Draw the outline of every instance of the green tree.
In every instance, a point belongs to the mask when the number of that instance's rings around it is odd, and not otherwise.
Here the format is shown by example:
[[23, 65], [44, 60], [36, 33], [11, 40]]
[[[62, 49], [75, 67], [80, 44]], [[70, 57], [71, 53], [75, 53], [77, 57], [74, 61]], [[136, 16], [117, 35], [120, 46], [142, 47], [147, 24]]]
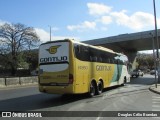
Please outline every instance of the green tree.
[[34, 48], [38, 45], [40, 40], [35, 31], [32, 27], [27, 27], [24, 25], [19, 23], [17, 24], [11, 24], [7, 23], [5, 24], [0, 26], [0, 54], [6, 61], [6, 62], [9, 66], [11, 70], [12, 75], [15, 75], [19, 62], [18, 58], [22, 51], [27, 50], [33, 49]]
[[28, 63], [30, 71], [31, 70], [36, 70], [34, 69], [38, 68], [38, 49], [33, 49], [35, 50], [27, 51], [26, 50], [25, 54], [24, 58], [27, 63]]
[[139, 53], [137, 56], [137, 61], [139, 65], [138, 67], [140, 68], [142, 66], [146, 66], [148, 68], [152, 69], [154, 66], [154, 61], [153, 56], [154, 55], [150, 54]]

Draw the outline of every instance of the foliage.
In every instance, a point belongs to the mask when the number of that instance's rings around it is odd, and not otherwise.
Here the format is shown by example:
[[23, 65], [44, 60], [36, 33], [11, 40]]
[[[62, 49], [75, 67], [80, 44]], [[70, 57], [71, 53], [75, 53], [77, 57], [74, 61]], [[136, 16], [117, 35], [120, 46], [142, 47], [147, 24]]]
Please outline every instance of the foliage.
[[26, 51], [23, 57], [26, 62], [27, 63], [28, 63], [30, 71], [31, 70], [35, 70], [38, 66], [38, 49], [35, 49], [31, 51]]
[[21, 51], [30, 50], [37, 47], [39, 43], [40, 40], [35, 31], [32, 27], [27, 27], [24, 25], [19, 23], [17, 24], [11, 24], [7, 23], [1, 26], [0, 27], [0, 57], [3, 58], [3, 62], [1, 62], [5, 64], [5, 67], [9, 67], [12, 71], [12, 75], [15, 75], [17, 69], [22, 61], [25, 65], [25, 61], [21, 60], [24, 52]]
[[140, 68], [140, 67], [144, 66], [150, 69], [153, 69], [154, 67], [154, 63], [153, 54], [149, 54], [139, 53], [137, 56], [137, 61], [139, 65], [138, 67]]

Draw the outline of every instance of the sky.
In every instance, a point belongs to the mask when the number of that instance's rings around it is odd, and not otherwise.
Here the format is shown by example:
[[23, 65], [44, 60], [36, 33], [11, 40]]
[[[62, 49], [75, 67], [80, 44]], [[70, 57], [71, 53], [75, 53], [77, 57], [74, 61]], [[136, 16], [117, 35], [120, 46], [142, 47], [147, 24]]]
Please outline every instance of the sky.
[[[121, 34], [132, 33], [150, 30], [154, 30], [153, 1], [151, 0], [0, 0], [0, 26], [7, 22], [8, 23], [20, 23], [24, 24], [29, 27], [34, 27], [36, 31], [42, 42], [47, 42], [50, 38], [50, 26], [52, 33], [52, 40], [56, 40], [68, 38], [73, 38], [79, 41], [91, 40], [106, 37], [115, 36]], [[158, 28], [160, 28], [160, 0], [155, 0], [156, 4], [157, 18]]]

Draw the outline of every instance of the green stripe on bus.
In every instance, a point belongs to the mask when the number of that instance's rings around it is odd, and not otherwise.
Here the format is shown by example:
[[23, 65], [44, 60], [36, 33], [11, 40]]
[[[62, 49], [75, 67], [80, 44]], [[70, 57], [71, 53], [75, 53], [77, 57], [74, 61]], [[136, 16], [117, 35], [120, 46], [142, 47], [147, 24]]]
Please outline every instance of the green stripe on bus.
[[118, 73], [119, 71], [119, 75], [121, 75], [122, 71], [122, 65], [117, 65], [119, 66], [115, 65], [114, 66], [114, 72], [111, 82], [115, 82], [119, 80], [118, 78], [121, 78], [119, 77], [121, 76], [118, 77]]

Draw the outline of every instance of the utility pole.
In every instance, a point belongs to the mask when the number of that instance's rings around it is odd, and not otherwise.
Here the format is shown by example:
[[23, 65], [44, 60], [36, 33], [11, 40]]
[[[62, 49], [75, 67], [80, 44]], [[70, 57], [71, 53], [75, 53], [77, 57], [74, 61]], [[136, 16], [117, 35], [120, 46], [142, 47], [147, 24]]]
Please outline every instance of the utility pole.
[[50, 30], [50, 42], [51, 40], [51, 26], [49, 26]]
[[155, 41], [153, 33], [151, 32], [150, 34], [152, 39], [152, 43], [153, 53], [154, 67], [155, 73], [155, 86], [157, 89], [157, 66], [155, 52]]
[[154, 16], [155, 28], [155, 37], [157, 46], [156, 51], [157, 49], [157, 57], [156, 61], [158, 70], [158, 82], [160, 82], [159, 69], [160, 69], [159, 66], [159, 46], [158, 35], [157, 26], [156, 13], [156, 9], [155, 0], [153, 0]]

